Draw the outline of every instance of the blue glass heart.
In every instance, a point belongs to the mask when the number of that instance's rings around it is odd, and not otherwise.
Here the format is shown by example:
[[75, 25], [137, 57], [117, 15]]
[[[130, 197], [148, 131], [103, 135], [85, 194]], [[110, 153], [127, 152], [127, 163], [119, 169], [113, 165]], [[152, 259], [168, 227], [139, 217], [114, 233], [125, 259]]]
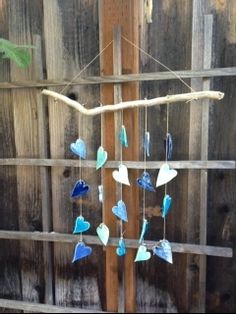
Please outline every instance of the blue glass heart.
[[119, 256], [123, 256], [127, 253], [126, 252], [125, 242], [123, 238], [120, 238], [118, 246], [116, 250], [116, 254]]
[[172, 158], [173, 144], [172, 137], [170, 133], [167, 133], [166, 138], [164, 141], [164, 144], [165, 152], [167, 160], [170, 160]]
[[163, 199], [163, 200], [161, 211], [161, 215], [163, 219], [167, 214], [171, 205], [172, 199], [169, 195], [165, 195]]
[[78, 242], [75, 248], [73, 257], [72, 262], [73, 263], [78, 260], [88, 256], [92, 253], [92, 251], [91, 247], [87, 247], [83, 242], [79, 242], [79, 244]]
[[121, 145], [127, 148], [128, 146], [128, 140], [125, 126], [123, 124], [119, 133], [119, 141]]
[[168, 262], [169, 263], [173, 264], [172, 253], [171, 246], [169, 242], [170, 241], [164, 240], [160, 240], [158, 244], [153, 248], [153, 254]]
[[113, 214], [117, 216], [120, 219], [126, 222], [128, 222], [126, 206], [124, 202], [121, 200], [119, 201], [118, 201], [117, 205], [112, 208], [112, 210]]
[[149, 132], [145, 132], [144, 141], [144, 155], [145, 153], [147, 157], [150, 157], [150, 134]]
[[71, 151], [76, 155], [82, 158], [82, 159], [86, 159], [86, 148], [85, 144], [83, 140], [79, 138], [80, 139], [77, 139], [75, 143], [71, 143], [70, 146]]
[[148, 222], [145, 218], [143, 220], [141, 234], [139, 240], [139, 244], [141, 244], [143, 242], [144, 236], [147, 230]]
[[140, 245], [137, 252], [135, 260], [135, 262], [141, 261], [145, 261], [150, 259], [151, 257], [151, 253], [147, 251], [147, 249], [145, 245]]
[[149, 191], [154, 192], [155, 192], [155, 188], [153, 186], [151, 181], [150, 174], [148, 172], [144, 171], [141, 176], [142, 177], [139, 177], [136, 181], [139, 187], [140, 187]]
[[97, 151], [97, 157], [96, 166], [96, 170], [98, 170], [100, 168], [106, 163], [108, 155], [107, 153], [102, 146], [100, 146]]
[[78, 180], [75, 184], [71, 192], [71, 196], [72, 198], [76, 198], [80, 197], [84, 195], [89, 191], [89, 187], [85, 182], [84, 180]]
[[104, 224], [106, 223], [102, 223], [97, 227], [96, 231], [98, 235], [98, 236], [102, 243], [106, 246], [108, 242], [109, 236], [109, 228]]
[[78, 216], [76, 220], [74, 229], [73, 234], [76, 234], [81, 233], [87, 231], [90, 227], [90, 223], [87, 221], [85, 221], [83, 216]]

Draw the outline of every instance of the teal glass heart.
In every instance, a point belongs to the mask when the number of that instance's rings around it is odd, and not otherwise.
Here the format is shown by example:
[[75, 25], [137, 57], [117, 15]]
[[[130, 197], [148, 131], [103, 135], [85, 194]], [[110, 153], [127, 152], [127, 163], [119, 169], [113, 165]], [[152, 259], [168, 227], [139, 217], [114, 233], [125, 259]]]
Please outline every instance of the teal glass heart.
[[74, 229], [73, 234], [76, 234], [81, 233], [87, 231], [90, 227], [90, 223], [87, 221], [85, 221], [83, 216], [78, 216], [76, 220]]
[[169, 209], [171, 205], [172, 200], [170, 196], [168, 194], [164, 196], [161, 210], [161, 215], [163, 219], [168, 213]]
[[143, 242], [145, 233], [146, 233], [148, 224], [148, 221], [144, 218], [143, 220], [141, 234], [139, 240], [139, 244], [141, 244]]
[[118, 246], [116, 250], [116, 254], [119, 256], [123, 256], [127, 253], [126, 252], [125, 242], [123, 238], [120, 238]]
[[162, 239], [164, 240], [160, 240], [157, 245], [153, 248], [153, 254], [157, 256], [162, 259], [171, 264], [173, 264], [172, 253], [171, 246], [168, 240]]
[[147, 249], [145, 245], [140, 245], [137, 252], [135, 260], [135, 262], [141, 261], [145, 261], [150, 259], [151, 257], [151, 253], [147, 251]]
[[119, 133], [119, 141], [121, 145], [127, 148], [128, 146], [128, 140], [125, 126], [123, 124], [122, 126]]
[[109, 229], [106, 225], [105, 223], [101, 223], [96, 229], [97, 234], [99, 238], [103, 244], [104, 245], [106, 246], [108, 242], [109, 236]]
[[106, 152], [102, 146], [100, 146], [97, 151], [97, 157], [96, 166], [96, 170], [98, 170], [100, 168], [106, 163], [108, 156], [107, 152]]

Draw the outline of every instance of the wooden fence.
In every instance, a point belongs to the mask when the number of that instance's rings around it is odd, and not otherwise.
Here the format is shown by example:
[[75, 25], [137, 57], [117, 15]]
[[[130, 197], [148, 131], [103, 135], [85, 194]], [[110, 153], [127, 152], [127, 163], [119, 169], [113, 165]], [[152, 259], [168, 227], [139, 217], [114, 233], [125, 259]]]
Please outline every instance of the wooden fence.
[[[235, 159], [236, 109], [234, 105], [235, 95], [235, 30], [236, 13], [234, 0], [154, 0], [150, 11], [152, 1], [130, 0], [68, 0], [0, 0], [0, 36], [22, 44], [35, 44], [32, 64], [27, 70], [21, 70], [4, 60], [0, 60], [0, 184], [1, 188], [0, 203], [1, 214], [0, 229], [0, 307], [17, 311], [54, 312], [104, 311], [151, 312], [235, 312], [235, 257], [232, 258], [232, 250], [235, 246]], [[111, 178], [111, 172], [118, 164], [119, 156], [113, 135], [119, 115], [107, 114], [101, 117], [81, 117], [71, 108], [42, 96], [41, 89], [46, 87], [58, 92], [113, 39], [112, 29], [120, 25], [124, 36], [175, 71], [196, 90], [212, 89], [224, 92], [226, 97], [219, 102], [203, 101], [177, 104], [169, 107], [170, 130], [174, 140], [173, 160], [169, 164], [180, 171], [178, 177], [168, 188], [173, 200], [173, 207], [167, 221], [167, 234], [173, 250], [174, 265], [167, 265], [153, 257], [149, 262], [134, 265], [134, 261], [141, 217], [141, 197], [136, 186], [123, 190], [124, 198], [130, 213], [125, 235], [128, 252], [124, 259], [116, 258], [114, 247], [118, 242], [117, 225], [110, 208], [116, 203], [116, 187]], [[123, 39], [116, 47], [117, 40], [83, 74], [67, 90], [67, 96], [86, 104], [87, 108], [123, 100], [150, 98], [186, 92], [186, 87], [171, 73], [166, 71]], [[91, 185], [91, 192], [83, 205], [85, 218], [92, 223], [89, 235], [84, 235], [84, 241], [93, 246], [93, 255], [75, 265], [71, 264], [72, 249], [79, 238], [71, 233], [79, 206], [70, 200], [70, 191], [79, 174], [79, 163], [69, 151], [69, 146], [78, 136], [79, 131], [88, 146], [88, 159], [82, 162], [83, 178]], [[123, 112], [128, 134], [132, 139], [128, 150], [123, 156], [133, 182], [144, 165], [139, 142], [144, 130], [143, 110], [127, 111]], [[154, 177], [164, 160], [163, 140], [166, 132], [166, 106], [158, 106], [147, 111], [152, 143], [152, 155], [146, 165]], [[146, 209], [150, 227], [147, 234], [147, 245], [150, 249], [162, 236], [162, 223], [160, 217], [160, 204], [164, 192], [161, 187], [157, 193], [147, 196]], [[112, 236], [106, 249], [102, 248], [95, 230], [103, 218], [109, 224]], [[95, 171], [95, 155], [101, 141], [109, 153], [109, 160], [102, 172]], [[98, 201], [97, 186], [102, 183], [107, 194], [102, 207]]]

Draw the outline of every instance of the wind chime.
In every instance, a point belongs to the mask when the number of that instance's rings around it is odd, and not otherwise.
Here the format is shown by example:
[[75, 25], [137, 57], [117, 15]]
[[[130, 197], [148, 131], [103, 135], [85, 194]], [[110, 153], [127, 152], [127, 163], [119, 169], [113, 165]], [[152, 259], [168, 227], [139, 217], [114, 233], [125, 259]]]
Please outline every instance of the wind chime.
[[[49, 90], [43, 90], [43, 94], [47, 95], [60, 100], [79, 111], [79, 138], [69, 146], [72, 153], [79, 157], [79, 180], [75, 183], [70, 196], [79, 206], [79, 215], [76, 219], [73, 232], [75, 234], [79, 234], [79, 241], [75, 247], [72, 262], [75, 262], [88, 256], [92, 253], [92, 248], [86, 245], [83, 241], [83, 233], [89, 230], [90, 224], [83, 216], [83, 199], [89, 192], [89, 185], [83, 180], [82, 169], [82, 159], [86, 159], [86, 147], [85, 143], [81, 137], [81, 124], [82, 114], [90, 116], [111, 112], [121, 111], [121, 123], [118, 137], [120, 152], [120, 164], [117, 170], [114, 170], [112, 174], [113, 178], [120, 186], [121, 193], [120, 198], [117, 202], [111, 209], [112, 213], [116, 216], [119, 222], [119, 239], [116, 254], [123, 257], [126, 253], [123, 224], [128, 222], [128, 216], [126, 206], [122, 198], [122, 185], [130, 186], [127, 167], [123, 162], [123, 149], [128, 148], [128, 141], [126, 129], [123, 123], [123, 110], [129, 108], [144, 107], [144, 119], [143, 150], [144, 168], [141, 176], [137, 178], [136, 183], [142, 190], [143, 203], [142, 210], [142, 225], [139, 239], [138, 240], [138, 248], [134, 262], [146, 261], [150, 259], [151, 255], [145, 242], [144, 239], [148, 226], [148, 221], [146, 217], [146, 193], [150, 192], [153, 193], [161, 186], [166, 186], [161, 208], [161, 216], [163, 220], [163, 238], [152, 248], [153, 254], [169, 263], [173, 264], [171, 246], [169, 242], [166, 238], [166, 218], [173, 200], [168, 193], [168, 183], [177, 176], [177, 171], [169, 166], [168, 161], [172, 158], [173, 144], [172, 136], [169, 132], [169, 107], [170, 103], [189, 101], [207, 98], [220, 100], [225, 96], [222, 92], [213, 91], [195, 92], [174, 72], [140, 48], [135, 45], [123, 36], [121, 37], [172, 73], [185, 85], [191, 89], [191, 93], [167, 96], [148, 100], [139, 100], [119, 103], [119, 104], [102, 106], [91, 109], [86, 109], [79, 103], [70, 99], [63, 95]], [[148, 130], [148, 107], [161, 104], [166, 104], [167, 108], [166, 113], [166, 134], [164, 142], [165, 160], [158, 173], [156, 181], [156, 188], [152, 185], [151, 177], [147, 170], [147, 158], [150, 157], [150, 144], [151, 146], [150, 134]], [[102, 221], [96, 230], [99, 238], [104, 246], [108, 245], [109, 237], [109, 227]], [[101, 144], [97, 151], [96, 170], [101, 169], [105, 164], [109, 156]], [[102, 53], [114, 42], [112, 40], [72, 81], [76, 78]], [[100, 202], [103, 202], [103, 185], [98, 185], [98, 197]], [[70, 84], [69, 83], [63, 90]]]

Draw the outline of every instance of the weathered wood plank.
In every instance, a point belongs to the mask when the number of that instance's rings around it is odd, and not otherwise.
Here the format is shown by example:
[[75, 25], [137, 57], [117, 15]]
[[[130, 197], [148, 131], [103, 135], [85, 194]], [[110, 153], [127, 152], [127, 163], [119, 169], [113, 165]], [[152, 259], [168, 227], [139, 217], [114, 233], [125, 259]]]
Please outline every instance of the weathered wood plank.
[[[52, 219], [50, 191], [50, 183], [49, 168], [41, 165], [40, 170], [41, 198], [42, 198], [42, 230], [49, 233], [52, 229]], [[42, 158], [48, 158], [48, 128], [47, 109], [45, 104], [43, 101], [41, 93], [37, 90], [37, 104], [38, 126], [38, 131], [39, 157]], [[53, 258], [52, 254], [53, 250], [51, 243], [44, 243], [43, 247], [44, 263], [45, 292], [45, 304], [54, 304], [53, 281]], [[43, 66], [42, 62], [43, 58], [42, 53], [42, 40], [41, 36], [35, 34], [34, 39], [35, 52], [34, 57], [34, 64], [35, 70], [34, 74], [35, 78], [43, 79]]]
[[[69, 84], [72, 86], [81, 85], [89, 85], [117, 83], [137, 82], [146, 81], [173, 80], [177, 80], [176, 76], [169, 72], [162, 71], [162, 72], [145, 73], [133, 74], [111, 75], [99, 76], [91, 76], [79, 78]], [[180, 76], [182, 79], [197, 78], [223, 77], [232, 76], [236, 76], [236, 67], [229, 67], [225, 68], [219, 68], [191, 70], [175, 71], [176, 75]], [[0, 89], [42, 88], [45, 87], [63, 87], [70, 82], [66, 80], [62, 81], [58, 80], [48, 80], [26, 81], [22, 80], [20, 81], [14, 81], [8, 82], [4, 81], [0, 83]]]
[[[122, 33], [126, 36], [133, 42], [138, 44], [139, 30], [139, 9], [140, 3], [138, 0], [124, 1], [109, 1], [105, 0], [100, 2], [100, 23], [101, 47], [105, 47], [112, 39], [112, 27], [118, 25], [122, 28]], [[134, 266], [132, 262], [135, 252], [129, 249], [124, 259], [125, 293], [125, 311], [130, 312], [135, 312], [135, 281]], [[130, 210], [138, 208], [138, 191], [136, 185], [129, 188], [123, 187], [123, 198], [129, 213], [129, 223], [126, 224], [126, 231], [125, 236], [137, 236], [138, 230], [138, 222], [136, 210]], [[138, 114], [137, 110], [126, 110], [124, 113], [124, 125], [126, 126], [128, 135], [133, 134], [132, 141], [129, 142], [129, 148], [124, 151], [123, 158], [126, 159], [138, 160]], [[139, 55], [137, 50], [127, 44], [127, 42], [122, 42], [122, 72], [131, 73], [135, 73], [139, 72]], [[123, 85], [122, 90], [122, 100], [132, 100], [138, 98], [138, 85], [133, 83]], [[108, 60], [112, 60], [112, 51], [111, 50], [101, 56], [101, 71], [103, 75], [112, 74], [112, 63]], [[110, 129], [103, 129], [105, 144], [112, 150], [113, 145], [112, 141], [114, 138], [110, 135], [114, 130], [114, 126]], [[109, 105], [111, 96], [106, 95], [110, 92], [106, 87], [102, 87], [101, 92], [101, 102]], [[136, 171], [130, 171], [129, 176], [132, 181], [137, 177]], [[109, 309], [117, 308], [116, 303], [112, 305], [113, 298], [109, 301]], [[111, 116], [107, 115], [104, 118], [104, 123], [109, 124]], [[108, 170], [105, 175], [109, 175]]]
[[[208, 197], [208, 205], [210, 209], [208, 213], [208, 233], [207, 237], [209, 245], [223, 245], [236, 247], [236, 195], [235, 191], [236, 171], [214, 170], [216, 171], [209, 171], [208, 180], [209, 184]], [[214, 79], [213, 86], [222, 88], [226, 93], [226, 97], [222, 103], [222, 108], [213, 106], [210, 110], [210, 114], [209, 149], [209, 159], [215, 159], [220, 158], [235, 159], [236, 153], [235, 137], [236, 131], [236, 122], [235, 124], [236, 113], [235, 98], [236, 100], [235, 78], [226, 78], [224, 79]], [[212, 313], [221, 312], [228, 313], [236, 310], [236, 288], [235, 284], [236, 270], [236, 256], [230, 263], [213, 258], [208, 258], [207, 273], [207, 312]], [[214, 13], [214, 53], [213, 66], [236, 66], [236, 52], [235, 48], [236, 42], [235, 32], [236, 12], [235, 1], [231, 0], [227, 1], [216, 1], [210, 0], [210, 13]]]
[[43, 313], [105, 313], [107, 312], [92, 310], [87, 310], [78, 308], [62, 307], [50, 305], [32, 303], [28, 302], [10, 300], [6, 299], [0, 299], [0, 306], [4, 308], [5, 309], [11, 309], [26, 311], [30, 313], [34, 312]]
[[[14, 240], [35, 241], [50, 242], [73, 243], [78, 243], [78, 235], [58, 233], [56, 232], [46, 233], [48, 232], [30, 232], [16, 231], [0, 230], [0, 239]], [[199, 254], [223, 257], [230, 258], [233, 256], [233, 249], [226, 247], [221, 247], [205, 245], [200, 245], [184, 243], [179, 243], [171, 242], [172, 251], [178, 253]], [[97, 236], [88, 235], [84, 235], [84, 239], [87, 244], [94, 245], [102, 246], [101, 242]], [[136, 239], [131, 239], [127, 238], [126, 243], [128, 248], [137, 248], [138, 244]], [[119, 239], [118, 237], [111, 237], [108, 242], [108, 246], [117, 246]], [[153, 241], [147, 240], [145, 242], [150, 251], [154, 245], [156, 245], [157, 241]]]
[[[82, 1], [63, 1], [53, 0], [51, 1], [43, 1], [44, 7], [44, 21], [47, 76], [48, 80], [68, 80], [78, 74], [80, 70], [92, 60], [99, 50], [98, 35], [98, 24], [97, 1], [86, 0]], [[57, 305], [75, 306], [79, 307], [101, 309], [100, 284], [97, 279], [102, 277], [100, 269], [102, 265], [97, 261], [101, 259], [100, 251], [96, 249], [93, 259], [85, 259], [75, 264], [71, 263], [74, 247], [56, 243], [54, 249], [55, 291], [55, 300]], [[79, 119], [79, 115], [59, 102], [56, 103], [49, 101], [49, 110], [50, 154], [51, 158], [67, 158], [72, 156], [69, 147], [71, 142], [75, 142], [80, 135], [87, 145], [87, 158], [95, 159], [95, 152], [98, 141], [100, 125], [97, 119], [88, 121], [84, 118]], [[75, 219], [79, 214], [79, 204], [70, 200], [70, 192], [79, 177], [79, 168], [69, 169], [66, 164], [64, 168], [56, 167], [51, 168], [52, 188], [53, 231], [62, 232], [72, 232]], [[96, 225], [101, 221], [100, 212], [92, 210], [99, 207], [97, 195], [98, 176], [93, 169], [83, 169], [82, 175], [84, 180], [91, 186], [90, 192], [86, 197], [92, 205], [88, 206], [83, 201], [83, 215], [91, 224], [91, 230], [94, 234]], [[89, 107], [99, 100], [97, 88], [84, 86], [72, 87], [68, 86], [64, 93], [72, 98], [77, 99]], [[98, 60], [84, 72], [85, 76], [90, 74], [98, 75]]]
[[[200, 213], [199, 217], [200, 243], [202, 245], [206, 245], [207, 241], [207, 227], [208, 189], [208, 174], [207, 170], [201, 170], [200, 179]], [[203, 67], [206, 69], [211, 67], [212, 59], [213, 28], [213, 15], [204, 15], [204, 44]], [[210, 104], [209, 100], [204, 100], [202, 105], [201, 130], [201, 160], [208, 160], [209, 132], [209, 108]], [[206, 256], [200, 256], [199, 261], [199, 312], [205, 313], [206, 301], [206, 271], [207, 261]], [[210, 79], [203, 79], [203, 90], [207, 90], [210, 86]]]
[[[188, 210], [187, 227], [188, 225], [187, 241], [191, 243], [198, 243], [200, 236], [200, 211], [205, 211], [204, 206], [200, 209], [201, 203], [201, 193], [207, 189], [207, 185], [201, 186], [201, 172], [197, 170], [197, 172], [190, 170], [188, 174], [188, 192], [187, 196], [188, 206]], [[204, 68], [204, 15], [206, 11], [206, 1], [202, 0], [199, 1], [193, 0], [192, 17], [192, 48], [191, 52], [192, 58], [191, 65], [191, 69], [195, 70]], [[188, 258], [187, 270], [188, 302], [188, 311], [193, 312], [206, 312], [203, 304], [205, 301], [205, 297], [203, 294], [204, 302], [201, 300], [199, 283], [200, 277], [200, 273], [203, 268], [200, 271], [200, 263], [199, 259], [194, 259], [194, 256], [189, 255]], [[201, 158], [201, 146], [203, 139], [201, 138], [202, 120], [202, 101], [198, 101], [196, 104], [190, 103], [189, 126], [189, 160]], [[201, 78], [193, 78], [191, 81], [191, 87], [195, 90], [203, 90], [203, 82]], [[191, 267], [192, 264], [196, 267], [196, 271]], [[203, 287], [202, 293], [204, 294], [205, 288]], [[200, 208], [197, 212], [196, 208]]]
[[[190, 69], [191, 65], [191, 28], [192, 18], [191, 14], [192, 6], [192, 1], [179, 0], [181, 1], [161, 0], [163, 1], [153, 1], [153, 23], [147, 26], [147, 30], [144, 35], [145, 50], [173, 70], [184, 69]], [[143, 299], [138, 300], [139, 307], [138, 308], [140, 312], [164, 311], [169, 312], [187, 312], [186, 262], [187, 256], [175, 254], [174, 257], [174, 268], [159, 262], [155, 264], [151, 262], [139, 266], [139, 287], [142, 287], [144, 295]], [[166, 237], [170, 241], [186, 242], [187, 226], [186, 221], [187, 209], [187, 202], [186, 198], [187, 188], [187, 171], [179, 171], [178, 177], [168, 184], [167, 192], [172, 198], [172, 206], [166, 220]], [[180, 103], [175, 106], [169, 105], [169, 130], [173, 139], [173, 160], [179, 160], [188, 159], [189, 104]], [[166, 135], [167, 109], [165, 105], [161, 108], [153, 108], [148, 111], [149, 130], [152, 143], [151, 160], [165, 160], [163, 140]], [[152, 98], [154, 94], [161, 95], [186, 92], [190, 91], [180, 82], [176, 80], [165, 82], [144, 82], [142, 86], [142, 97]], [[155, 217], [150, 219], [149, 230], [147, 234], [148, 239], [155, 237], [159, 238], [163, 237], [163, 220]], [[162, 71], [163, 67], [147, 57], [141, 54], [141, 72]], [[157, 204], [161, 205], [164, 194], [164, 188], [160, 187], [154, 195], [148, 196], [147, 202], [147, 206]], [[151, 299], [149, 296], [149, 290], [155, 291]]]
[[[21, 158], [0, 158], [0, 166], [31, 166], [64, 167], [79, 167], [80, 163], [79, 160], [63, 159], [59, 159]], [[185, 160], [181, 161], [169, 161], [168, 163], [171, 168], [180, 169], [236, 169], [236, 162], [233, 160], [210, 160], [206, 161], [202, 160]], [[128, 160], [123, 163], [130, 169], [144, 169], [144, 161], [128, 161]], [[163, 165], [164, 161], [148, 161], [146, 165], [147, 165], [147, 169], [159, 169]], [[83, 160], [81, 163], [81, 168], [96, 168], [96, 160]], [[104, 168], [117, 168], [120, 163], [119, 161], [109, 160], [104, 166]]]
[[[39, 157], [38, 138], [37, 98], [38, 91], [31, 88], [31, 90], [12, 90], [12, 96], [14, 115], [14, 122], [16, 157], [26, 157], [35, 158]], [[20, 230], [41, 230], [42, 222], [39, 169], [34, 167], [17, 167], [17, 198], [19, 211], [18, 217]], [[31, 246], [26, 245], [23, 241], [20, 245], [20, 255], [22, 294], [22, 299], [27, 301], [40, 302], [44, 302], [44, 282], [43, 255], [42, 244], [32, 242]], [[33, 44], [33, 33], [42, 34], [42, 8], [38, 2], [33, 1], [20, 1], [8, 1], [9, 15], [9, 39], [14, 42], [20, 44]], [[12, 64], [11, 69], [11, 80], [17, 80], [25, 79], [26, 80], [35, 79], [34, 74], [34, 67], [32, 63], [29, 67], [23, 70]]]
[[[21, 289], [19, 245], [21, 243], [13, 243], [8, 241], [0, 243], [0, 265], [1, 269], [0, 276], [0, 298], [9, 298], [20, 299], [22, 298]], [[16, 192], [17, 188], [16, 173], [16, 167], [1, 167], [0, 172], [0, 187], [1, 191], [0, 195], [1, 211], [0, 229], [9, 229], [18, 230], [18, 210]], [[0, 151], [0, 157], [3, 158], [15, 157], [15, 146], [13, 122], [13, 111], [11, 94], [10, 90], [2, 90], [0, 93], [0, 140], [1, 144]], [[1, 8], [0, 13], [0, 38], [8, 38], [9, 35], [8, 24], [9, 15], [8, 6], [9, 1], [3, 0], [0, 3]], [[9, 61], [0, 58], [0, 83], [10, 79], [10, 65]], [[0, 309], [1, 313], [4, 310]]]

